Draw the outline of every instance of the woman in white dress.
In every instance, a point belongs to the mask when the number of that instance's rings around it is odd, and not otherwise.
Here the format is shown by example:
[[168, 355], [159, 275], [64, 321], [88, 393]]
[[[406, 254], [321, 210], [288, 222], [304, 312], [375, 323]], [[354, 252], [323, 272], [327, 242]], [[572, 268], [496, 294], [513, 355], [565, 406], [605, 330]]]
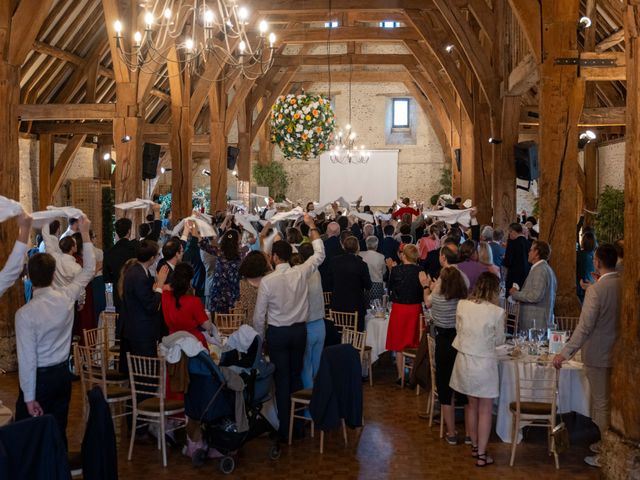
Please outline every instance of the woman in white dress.
[[505, 311], [497, 305], [500, 286], [498, 278], [493, 273], [483, 272], [477, 280], [474, 291], [469, 299], [459, 301], [456, 313], [456, 335], [452, 346], [458, 351], [450, 381], [450, 386], [453, 390], [468, 395], [468, 409], [466, 430], [472, 441], [472, 456], [477, 458], [476, 465], [482, 468], [495, 462], [487, 454], [486, 449], [491, 429], [493, 399], [499, 396], [498, 360], [495, 348], [505, 342], [504, 332], [506, 317]]

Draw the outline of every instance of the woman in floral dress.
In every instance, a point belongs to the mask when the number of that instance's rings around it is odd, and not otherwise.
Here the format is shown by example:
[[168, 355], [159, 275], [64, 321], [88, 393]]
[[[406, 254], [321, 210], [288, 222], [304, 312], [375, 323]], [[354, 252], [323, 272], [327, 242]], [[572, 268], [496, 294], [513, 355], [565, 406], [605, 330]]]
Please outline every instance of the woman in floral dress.
[[216, 256], [215, 271], [211, 289], [209, 293], [209, 303], [207, 307], [211, 313], [229, 313], [234, 306], [239, 297], [239, 283], [240, 279], [239, 268], [241, 261], [239, 246], [239, 235], [236, 230], [230, 229], [223, 234], [218, 243], [211, 239], [203, 239], [200, 243], [200, 248], [211, 255]]

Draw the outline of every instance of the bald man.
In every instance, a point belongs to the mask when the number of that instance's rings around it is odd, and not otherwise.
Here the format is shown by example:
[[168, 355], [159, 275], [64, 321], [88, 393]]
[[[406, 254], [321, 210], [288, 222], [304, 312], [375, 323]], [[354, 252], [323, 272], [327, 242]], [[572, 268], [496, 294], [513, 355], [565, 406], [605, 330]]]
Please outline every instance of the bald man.
[[333, 286], [329, 269], [330, 269], [331, 259], [344, 253], [339, 237], [340, 233], [340, 228], [339, 224], [335, 222], [332, 222], [327, 225], [326, 233], [328, 238], [324, 241], [325, 259], [318, 269], [321, 275], [323, 292], [330, 292], [333, 290]]

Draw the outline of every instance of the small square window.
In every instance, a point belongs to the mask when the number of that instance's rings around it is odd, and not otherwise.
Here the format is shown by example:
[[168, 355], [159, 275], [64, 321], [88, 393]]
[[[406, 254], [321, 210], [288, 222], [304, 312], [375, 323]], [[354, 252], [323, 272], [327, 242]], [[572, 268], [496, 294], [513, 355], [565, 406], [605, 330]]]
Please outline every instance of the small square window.
[[337, 28], [338, 26], [338, 21], [333, 21], [329, 22], [325, 22], [324, 26], [326, 27], [324, 28]]
[[396, 28], [400, 27], [400, 23], [399, 22], [391, 21], [383, 21], [379, 23], [379, 26], [383, 28]]
[[403, 98], [401, 99], [393, 99], [393, 119], [392, 128], [409, 128], [409, 99]]

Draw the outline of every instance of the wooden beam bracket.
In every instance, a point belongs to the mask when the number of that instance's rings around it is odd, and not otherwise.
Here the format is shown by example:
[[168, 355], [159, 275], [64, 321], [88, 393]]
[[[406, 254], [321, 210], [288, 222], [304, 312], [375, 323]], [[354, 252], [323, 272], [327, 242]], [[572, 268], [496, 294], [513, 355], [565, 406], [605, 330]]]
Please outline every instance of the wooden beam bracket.
[[554, 61], [554, 65], [562, 66], [571, 65], [575, 65], [581, 67], [614, 67], [618, 66], [615, 59], [596, 59], [574, 58], [556, 58]]

